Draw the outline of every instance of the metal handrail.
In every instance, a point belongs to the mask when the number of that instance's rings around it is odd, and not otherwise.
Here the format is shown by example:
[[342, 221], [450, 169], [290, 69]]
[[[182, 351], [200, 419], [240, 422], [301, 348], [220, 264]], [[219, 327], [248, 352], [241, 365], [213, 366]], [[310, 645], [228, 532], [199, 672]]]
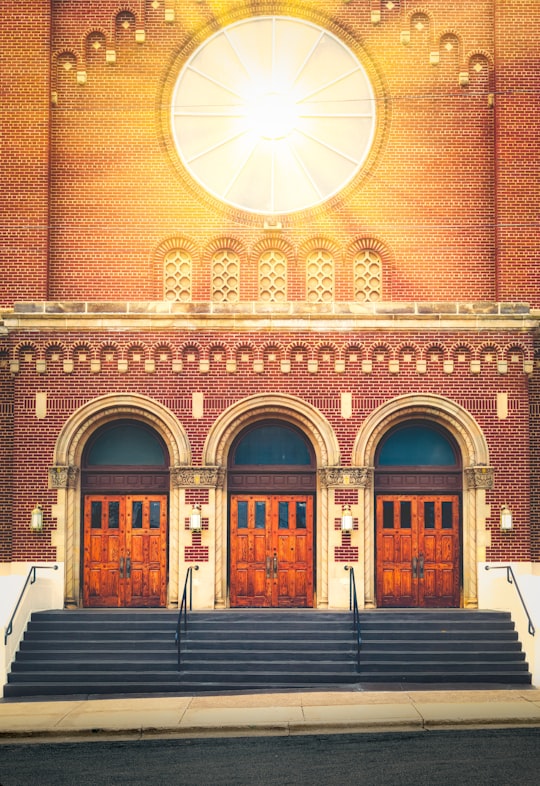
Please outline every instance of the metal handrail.
[[32, 565], [30, 568], [23, 587], [20, 593], [15, 607], [4, 633], [4, 645], [6, 645], [8, 638], [13, 632], [13, 622], [23, 597], [28, 586], [34, 584], [36, 580], [36, 570], [41, 569], [47, 569], [58, 570], [58, 565]]
[[344, 565], [345, 571], [350, 571], [349, 588], [349, 610], [353, 612], [353, 630], [354, 628], [357, 647], [357, 671], [360, 671], [360, 653], [362, 642], [360, 626], [360, 618], [354, 570], [353, 566]]
[[535, 635], [535, 627], [522, 595], [516, 578], [511, 566], [507, 565], [494, 566], [486, 565], [484, 570], [502, 569], [506, 570], [507, 583], [514, 584], [524, 610], [528, 620], [528, 633], [533, 636]]
[[199, 570], [199, 565], [189, 566], [186, 572], [186, 576], [181, 601], [176, 628], [175, 639], [177, 646], [177, 656], [178, 670], [180, 670], [181, 658], [181, 643], [182, 615], [184, 618], [184, 633], [187, 633], [187, 612], [192, 610], [192, 576], [193, 570]]

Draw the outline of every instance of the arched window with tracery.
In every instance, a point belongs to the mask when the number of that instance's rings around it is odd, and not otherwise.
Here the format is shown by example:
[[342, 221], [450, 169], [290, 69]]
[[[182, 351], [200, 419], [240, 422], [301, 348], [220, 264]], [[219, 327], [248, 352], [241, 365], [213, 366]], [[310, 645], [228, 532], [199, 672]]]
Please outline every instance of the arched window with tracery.
[[320, 248], [312, 251], [308, 256], [306, 262], [307, 301], [310, 303], [325, 302], [331, 302], [334, 297], [334, 260], [332, 254], [325, 249]]
[[371, 249], [363, 249], [355, 255], [353, 262], [354, 288], [354, 300], [357, 302], [379, 302], [382, 298], [382, 263], [380, 255]]
[[239, 285], [240, 263], [238, 255], [230, 249], [222, 249], [214, 254], [212, 261], [212, 300], [215, 302], [234, 303], [239, 301]]
[[190, 302], [192, 298], [192, 258], [188, 252], [180, 248], [175, 248], [168, 252], [164, 259], [164, 299], [170, 302]]
[[287, 260], [284, 254], [280, 251], [276, 249], [268, 249], [259, 257], [259, 300], [266, 302], [283, 302], [287, 300]]

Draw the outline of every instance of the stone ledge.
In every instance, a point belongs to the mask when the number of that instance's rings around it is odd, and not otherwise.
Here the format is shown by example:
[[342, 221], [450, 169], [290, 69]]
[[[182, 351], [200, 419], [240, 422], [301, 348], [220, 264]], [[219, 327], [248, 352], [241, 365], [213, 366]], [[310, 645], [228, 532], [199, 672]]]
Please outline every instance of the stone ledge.
[[76, 301], [44, 301], [40, 302], [15, 302], [12, 314], [105, 315], [172, 315], [261, 315], [278, 314], [282, 316], [378, 316], [427, 316], [518, 315], [527, 315], [531, 313], [529, 304], [520, 302], [496, 302], [484, 301], [463, 303], [439, 301], [429, 302], [397, 302], [359, 303], [353, 302], [309, 303], [297, 301], [275, 304], [264, 302], [248, 301], [235, 304], [227, 303], [196, 302], [182, 303], [163, 301], [94, 301], [90, 302]]
[[[87, 304], [83, 301], [72, 302], [71, 300], [66, 302], [46, 302], [45, 304], [44, 312], [48, 314], [62, 313], [71, 314], [78, 314], [85, 313]], [[16, 304], [16, 310], [18, 304]]]

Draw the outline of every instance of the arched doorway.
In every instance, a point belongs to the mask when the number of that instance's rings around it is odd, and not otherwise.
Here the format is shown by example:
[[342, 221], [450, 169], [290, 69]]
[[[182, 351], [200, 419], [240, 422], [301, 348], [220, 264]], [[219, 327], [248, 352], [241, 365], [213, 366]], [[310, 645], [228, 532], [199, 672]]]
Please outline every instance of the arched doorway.
[[420, 420], [408, 420], [389, 430], [380, 441], [375, 454], [375, 507], [376, 589], [377, 605], [385, 607], [458, 607], [460, 603], [461, 575], [461, 540], [462, 463], [460, 451], [452, 436], [442, 427], [432, 422]]
[[278, 420], [252, 424], [242, 431], [233, 442], [228, 459], [229, 571], [230, 606], [247, 607], [312, 607], [314, 598], [314, 562], [316, 463], [313, 447], [302, 432], [291, 425]]
[[169, 455], [163, 440], [150, 426], [135, 420], [119, 420], [110, 422], [98, 429], [88, 441], [83, 452], [81, 482], [83, 521], [83, 605], [90, 607], [158, 607], [166, 604], [167, 578]]

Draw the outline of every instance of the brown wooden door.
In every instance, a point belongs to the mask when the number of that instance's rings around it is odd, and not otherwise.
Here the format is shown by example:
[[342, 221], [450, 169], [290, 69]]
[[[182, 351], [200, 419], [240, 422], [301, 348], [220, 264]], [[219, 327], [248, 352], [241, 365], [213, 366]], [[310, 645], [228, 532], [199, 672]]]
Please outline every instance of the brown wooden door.
[[125, 548], [125, 509], [122, 497], [104, 496], [84, 496], [84, 554], [83, 601], [85, 606], [98, 606], [111, 607], [123, 605], [124, 590], [120, 580], [120, 560]]
[[310, 607], [313, 603], [313, 498], [309, 495], [232, 495], [230, 501], [231, 546], [230, 579], [230, 606], [249, 607]]
[[153, 607], [165, 605], [167, 572], [167, 497], [163, 495], [86, 495], [84, 501], [84, 545], [83, 600], [85, 607]]
[[376, 570], [377, 597], [379, 606], [400, 607], [459, 607], [460, 586], [459, 581], [460, 551], [459, 520], [459, 497], [454, 495], [381, 495], [377, 497], [376, 518], [377, 565]]

